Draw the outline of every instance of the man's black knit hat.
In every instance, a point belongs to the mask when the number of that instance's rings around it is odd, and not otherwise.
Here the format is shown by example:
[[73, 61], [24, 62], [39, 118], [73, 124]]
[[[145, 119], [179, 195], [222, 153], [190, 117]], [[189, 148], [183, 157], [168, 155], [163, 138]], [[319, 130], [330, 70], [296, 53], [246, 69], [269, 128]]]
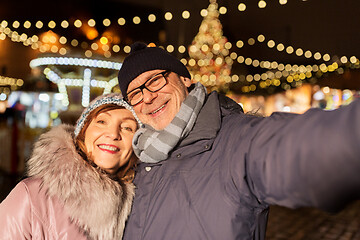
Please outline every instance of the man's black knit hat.
[[163, 49], [158, 47], [147, 46], [145, 43], [140, 42], [136, 42], [131, 45], [131, 50], [130, 54], [126, 57], [120, 69], [118, 76], [119, 85], [123, 96], [126, 96], [127, 89], [130, 82], [138, 76], [144, 72], [151, 70], [160, 69], [165, 70], [169, 70], [179, 75], [184, 77], [191, 78], [189, 71], [187, 69], [178, 59], [171, 55]]

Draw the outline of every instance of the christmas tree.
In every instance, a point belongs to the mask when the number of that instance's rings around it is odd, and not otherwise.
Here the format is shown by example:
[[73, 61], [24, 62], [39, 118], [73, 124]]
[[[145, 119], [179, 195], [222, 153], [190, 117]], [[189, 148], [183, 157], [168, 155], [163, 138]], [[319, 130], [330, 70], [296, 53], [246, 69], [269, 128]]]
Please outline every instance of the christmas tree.
[[207, 13], [204, 18], [199, 28], [199, 31], [193, 40], [189, 48], [189, 53], [190, 59], [188, 63], [188, 67], [195, 81], [199, 81], [208, 88], [209, 91], [215, 90], [221, 92], [227, 92], [229, 84], [231, 80], [230, 74], [231, 72], [232, 59], [228, 56], [231, 45], [228, 41], [226, 37], [223, 36], [222, 25], [219, 19], [218, 5], [215, 0], [210, 0], [210, 3], [207, 9]]

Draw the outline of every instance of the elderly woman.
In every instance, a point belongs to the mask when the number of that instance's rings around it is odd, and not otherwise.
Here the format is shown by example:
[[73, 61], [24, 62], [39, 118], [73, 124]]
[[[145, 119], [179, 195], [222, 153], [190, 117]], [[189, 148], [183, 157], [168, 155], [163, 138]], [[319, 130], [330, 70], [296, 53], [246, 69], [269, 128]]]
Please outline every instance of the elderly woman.
[[134, 192], [132, 181], [134, 176], [134, 169], [137, 159], [132, 150], [132, 139], [135, 132], [141, 124], [130, 106], [117, 94], [110, 94], [99, 97], [90, 103], [89, 107], [84, 110], [75, 127], [68, 125], [61, 125], [53, 128], [48, 132], [42, 135], [36, 143], [32, 156], [28, 163], [27, 178], [17, 185], [0, 205], [0, 239], [121, 239], [126, 221], [131, 209]]

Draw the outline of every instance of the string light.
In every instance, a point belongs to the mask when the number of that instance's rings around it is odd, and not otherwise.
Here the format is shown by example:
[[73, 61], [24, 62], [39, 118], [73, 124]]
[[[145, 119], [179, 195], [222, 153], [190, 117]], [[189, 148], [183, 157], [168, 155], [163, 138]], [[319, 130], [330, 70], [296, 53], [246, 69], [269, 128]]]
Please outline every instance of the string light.
[[156, 20], [156, 16], [154, 14], [150, 14], [148, 17], [149, 22], [155, 22]]
[[56, 27], [56, 25], [55, 21], [51, 20], [48, 24], [48, 27], [52, 29]]
[[[254, 81], [258, 81], [259, 87], [263, 89], [273, 86], [277, 87], [281, 86], [285, 91], [293, 87], [298, 87], [302, 85], [304, 80], [311, 78], [315, 75], [321, 75], [321, 73], [332, 72], [337, 71], [338, 74], [343, 74], [344, 72], [342, 68], [340, 68], [337, 62], [335, 62], [329, 65], [323, 64], [319, 66], [316, 65], [312, 66], [301, 66], [293, 65], [295, 66], [287, 65], [285, 71], [278, 71], [274, 74], [273, 72], [268, 72], [261, 75], [259, 80], [259, 74], [251, 75], [239, 75], [241, 76], [234, 75], [230, 78], [233, 80], [240, 81], [244, 82], [245, 80], [250, 83]], [[256, 90], [256, 85], [252, 84], [250, 85], [246, 85], [241, 88], [244, 93], [248, 93]], [[281, 83], [280, 78], [285, 77], [288, 83]], [[288, 72], [286, 71], [292, 69], [293, 70], [297, 70], [297, 72]], [[358, 63], [355, 57], [353, 58], [354, 64]], [[345, 59], [343, 56], [343, 60], [345, 63]], [[314, 74], [311, 73], [314, 72]]]
[[23, 86], [24, 82], [24, 80], [20, 79], [7, 77], [3, 76], [0, 76], [0, 86], [10, 86], [10, 88], [14, 90], [18, 88], [19, 87]]
[[21, 24], [17, 21], [14, 21], [12, 25], [14, 28], [18, 28], [20, 25]]
[[91, 56], [93, 55], [92, 51], [88, 50], [86, 50], [84, 54], [87, 58], [93, 57]]
[[107, 18], [103, 20], [103, 24], [106, 28], [107, 27], [111, 25], [111, 23], [110, 19]]
[[88, 21], [88, 25], [91, 27], [94, 27], [96, 23], [94, 19], [89, 19]]
[[30, 21], [25, 21], [23, 27], [24, 25], [24, 28], [28, 29], [32, 26], [31, 25]]
[[[6, 36], [14, 42], [21, 42], [26, 46], [30, 46], [34, 49], [37, 49], [44, 52], [48, 51], [57, 52], [64, 54], [68, 51], [64, 48], [60, 48], [56, 46], [49, 46], [37, 40], [33, 40], [38, 36], [35, 35], [31, 37], [26, 35], [25, 33], [19, 33], [8, 28], [8, 22], [4, 20], [1, 22], [0, 39], [4, 40]], [[266, 43], [269, 48], [278, 50], [280, 52], [285, 50], [287, 54], [295, 54], [299, 57], [310, 58], [327, 62], [331, 60], [330, 54], [322, 54], [318, 52], [314, 53], [309, 50], [305, 50], [291, 46], [285, 46], [281, 43], [276, 44], [274, 40], [269, 40]], [[250, 59], [239, 56], [234, 51], [234, 54], [231, 53], [228, 59], [224, 61], [236, 60], [240, 63], [251, 63], [253, 67], [261, 66], [261, 61], [254, 59]], [[117, 53], [121, 50], [117, 44], [112, 46], [107, 46], [107, 50], [103, 48], [105, 57], [110, 57], [111, 54], [110, 50]], [[356, 65], [359, 61], [354, 55], [348, 60], [346, 56], [342, 56], [339, 61], [341, 64], [345, 64], [349, 62]], [[43, 24], [40, 20], [33, 24], [29, 21], [25, 21], [23, 24], [25, 28], [35, 27], [39, 29], [43, 28]], [[320, 70], [332, 71], [335, 69], [332, 65], [329, 67], [324, 67], [324, 65], [319, 65]], [[254, 45], [257, 43], [255, 38], [249, 38], [245, 43], [249, 45]], [[244, 46], [244, 42], [244, 41], [239, 40], [233, 45], [240, 49]], [[258, 8], [265, 8], [267, 3], [263, 0], [258, 1]], [[238, 11], [245, 11], [247, 6], [243, 3], [238, 4]], [[170, 12], [166, 12], [165, 19], [169, 21], [173, 19], [173, 14]], [[186, 11], [182, 11], [182, 18], [187, 19], [190, 17], [190, 12]], [[259, 43], [265, 42], [265, 36], [261, 34], [256, 38]], [[150, 22], [154, 22], [156, 19], [156, 15], [151, 14], [147, 17]], [[173, 52], [175, 49], [174, 45], [168, 45], [165, 49], [169, 52]], [[126, 23], [125, 18], [118, 18], [118, 25], [125, 25]], [[59, 25], [63, 28], [69, 27], [68, 21], [64, 20]], [[21, 24], [19, 21], [15, 21], [10, 25], [18, 29]], [[176, 49], [181, 53], [185, 53], [187, 47], [180, 46]], [[53, 20], [48, 23], [49, 28], [55, 28], [57, 24]], [[69, 41], [64, 37], [59, 39], [59, 43], [64, 45]], [[79, 45], [79, 40], [73, 39], [70, 43], [74, 47]], [[135, 16], [132, 21], [136, 24], [140, 24], [141, 20], [140, 18]], [[219, 12], [222, 14], [226, 14], [228, 10], [224, 7], [220, 7]], [[130, 53], [130, 48], [128, 45], [122, 48], [124, 53]], [[74, 25], [74, 26], [81, 27], [82, 23], [80, 20], [75, 20]], [[89, 26], [95, 26], [95, 21], [91, 19], [87, 22]], [[209, 13], [204, 9], [200, 11], [201, 16], [205, 16]], [[287, 0], [279, 0], [279, 4], [283, 5], [287, 4]], [[87, 43], [85, 44], [94, 50], [93, 43]], [[105, 23], [106, 18], [103, 22], [104, 26], [112, 24], [108, 18], [109, 23]], [[241, 77], [233, 77], [237, 81], [241, 81]], [[193, 61], [183, 59], [188, 63], [194, 64]], [[91, 51], [84, 49], [90, 56]], [[54, 40], [49, 39], [49, 43], [54, 43]], [[206, 66], [206, 63], [195, 63], [196, 64], [200, 64]], [[278, 68], [285, 65], [277, 64]], [[253, 79], [259, 79], [258, 75]], [[264, 64], [263, 65], [268, 66], [268, 64]], [[82, 43], [81, 46], [85, 46]]]
[[118, 24], [121, 26], [125, 25], [126, 21], [124, 18], [119, 18], [118, 20]]
[[227, 13], [227, 8], [223, 6], [219, 8], [219, 13], [224, 15], [225, 14]]
[[66, 37], [63, 36], [59, 38], [59, 43], [63, 44], [64, 46], [67, 42], [67, 41]]
[[[19, 36], [15, 35], [11, 39], [14, 41], [23, 41], [25, 46], [31, 46], [34, 50], [37, 49], [42, 52], [50, 51], [55, 48], [44, 46], [40, 43], [34, 44], [28, 40], [19, 40]], [[40, 29], [43, 27], [43, 23], [41, 21], [37, 21], [36, 24], [33, 24], [29, 21], [25, 21], [23, 25], [29, 27], [34, 26]], [[75, 27], [79, 28], [83, 25], [82, 20], [78, 19], [73, 22]], [[166, 12], [164, 18], [169, 21], [172, 20], [173, 16], [172, 12]], [[63, 28], [69, 28], [69, 23], [67, 20], [63, 20], [59, 25]], [[187, 20], [190, 16], [190, 12], [186, 10], [182, 11], [182, 17]], [[48, 28], [54, 29], [58, 23], [52, 20], [48, 24]], [[219, 8], [219, 14], [226, 14], [228, 10], [224, 6]], [[238, 7], [240, 11], [246, 11], [246, 6], [244, 3], [240, 3]], [[156, 14], [150, 14], [148, 18], [150, 22], [154, 22], [156, 19]], [[118, 18], [118, 25], [125, 25], [126, 23], [125, 18]], [[103, 21], [104, 26], [109, 26], [111, 23], [110, 19], [105, 18]], [[137, 15], [133, 19], [134, 24], [140, 24], [141, 20]], [[89, 26], [95, 26], [96, 22], [92, 19], [89, 19], [87, 22]], [[202, 9], [200, 13], [202, 17], [208, 14], [206, 9]], [[260, 8], [267, 4], [264, 0], [260, 0], [259, 2]], [[74, 39], [77, 41], [71, 42], [72, 46], [78, 46], [78, 40]], [[17, 26], [21, 23], [15, 20], [13, 24]], [[285, 4], [288, 2], [279, 0], [279, 4]], [[0, 39], [4, 39], [4, 35], [0, 35]], [[105, 50], [104, 55], [108, 55], [112, 53], [105, 53]], [[91, 43], [88, 43], [87, 46], [91, 46]], [[255, 43], [251, 40], [250, 44]], [[4, 24], [8, 23], [4, 20]], [[264, 40], [259, 39], [260, 42]], [[61, 51], [64, 52], [64, 50]]]
[[238, 6], [238, 10], [242, 12], [246, 10], [246, 5], [244, 3], [240, 3]]
[[258, 7], [261, 8], [265, 8], [266, 6], [266, 2], [264, 0], [260, 0], [258, 3]]
[[120, 51], [120, 47], [117, 45], [113, 45], [112, 50], [116, 53]]
[[255, 43], [255, 39], [253, 38], [249, 38], [248, 41], [249, 46], [250, 45], [254, 45]]
[[209, 14], [208, 13], [207, 9], [203, 9], [200, 11], [200, 15], [203, 17], [205, 17]]
[[136, 24], [140, 24], [141, 21], [140, 17], [136, 16], [133, 18], [133, 23]]
[[[271, 62], [267, 61], [261, 61], [259, 65], [259, 60], [248, 58], [245, 59], [243, 56], [238, 56], [236, 60], [240, 63], [244, 63], [248, 65], [252, 65], [255, 67], [259, 66], [263, 68], [279, 70], [275, 72], [275, 75], [271, 70], [261, 75], [257, 74], [253, 75], [240, 76], [236, 75], [231, 75], [231, 81], [245, 81], [250, 82], [254, 81], [259, 81], [259, 86], [262, 88], [266, 88], [271, 86], [275, 86], [277, 87], [281, 85], [282, 88], [286, 90], [292, 87], [296, 87], [301, 86], [302, 82], [306, 79], [312, 78], [316, 75], [319, 75], [319, 70], [323, 73], [337, 71], [338, 74], [343, 74], [343, 70], [339, 66], [337, 62], [335, 62], [329, 65], [324, 64], [311, 66], [309, 65], [305, 66], [301, 65], [280, 64], [275, 61]], [[280, 85], [281, 81], [278, 79], [285, 77], [289, 83], [295, 81], [295, 83], [290, 85], [286, 84]], [[350, 62], [355, 65], [359, 65], [359, 60], [353, 55]], [[348, 59], [344, 56], [340, 58], [342, 64], [346, 64]], [[253, 91], [254, 87], [251, 88], [248, 86], [242, 90], [249, 92]], [[191, 58], [188, 62], [189, 67], [196, 64]], [[230, 55], [234, 54], [233, 58], [236, 59], [236, 54], [231, 53]], [[296, 51], [301, 52], [299, 49]], [[200, 76], [196, 77], [199, 79]], [[187, 63], [183, 61], [185, 64]]]
[[82, 24], [81, 20], [78, 19], [74, 21], [74, 26], [78, 28], [79, 28], [83, 25]]
[[30, 63], [30, 67], [33, 68], [41, 66], [56, 65], [67, 65], [80, 66], [98, 68], [102, 68], [118, 70], [121, 68], [122, 63], [110, 61], [100, 60], [95, 59], [79, 58], [57, 57], [42, 57], [44, 58], [39, 58], [31, 60]]
[[70, 27], [69, 26], [69, 22], [65, 20], [64, 19], [61, 23], [61, 27], [66, 28]]
[[166, 12], [164, 16], [166, 20], [170, 21], [173, 17], [172, 13], [168, 12]]
[[[104, 88], [104, 93], [110, 93], [113, 87], [117, 85], [117, 78], [112, 77], [109, 81], [97, 80], [92, 77], [92, 68], [104, 68], [117, 70], [121, 68], [121, 63], [109, 61], [88, 59], [86, 58], [47, 57], [45, 58], [39, 58], [35, 59], [30, 62], [30, 67], [34, 68], [42, 66], [45, 66], [44, 73], [47, 78], [52, 82], [58, 86], [59, 93], [63, 96], [62, 99], [62, 103], [65, 107], [69, 105], [69, 100], [67, 92], [67, 87], [69, 86], [82, 87], [82, 106], [87, 107], [90, 101], [90, 88], [93, 87]], [[62, 78], [57, 72], [62, 72], [59, 70], [55, 71], [57, 65], [71, 65], [85, 67], [83, 74], [83, 79], [76, 79]], [[0, 82], [1, 84], [1, 77]]]
[[190, 12], [186, 10], [182, 12], [182, 17], [185, 19], [189, 19], [190, 17]]
[[[25, 28], [29, 28], [34, 25], [35, 26], [40, 29], [43, 27], [43, 23], [41, 21], [37, 21], [36, 24], [33, 24], [29, 21], [25, 21], [26, 24], [24, 26]], [[242, 12], [246, 10], [247, 8], [245, 3], [239, 3], [238, 8], [238, 10]], [[186, 10], [185, 9], [182, 13], [182, 17], [187, 20], [190, 16], [190, 12]], [[70, 23], [66, 20], [62, 20], [64, 21], [61, 21], [60, 26], [64, 28], [68, 28]], [[166, 20], [170, 20], [173, 18], [173, 14], [170, 12], [166, 12], [164, 16]], [[266, 6], [266, 1], [264, 0], [260, 0], [258, 3], [258, 7], [261, 8], [265, 8]], [[227, 7], [223, 6], [219, 8], [219, 13], [222, 14], [226, 14], [227, 12]], [[74, 21], [74, 25], [78, 28], [82, 26], [82, 21], [78, 19]], [[111, 20], [107, 18], [103, 20], [103, 25], [106, 26], [110, 26], [111, 22]], [[56, 23], [55, 21], [51, 20], [48, 24], [49, 28], [55, 28], [57, 24]], [[121, 17], [117, 20], [119, 25], [123, 25], [126, 23], [125, 19]], [[92, 18], [88, 20], [88, 25], [92, 27], [95, 26], [95, 22]], [[153, 22], [156, 18], [156, 15], [150, 13], [149, 17], [149, 21]], [[204, 17], [208, 14], [206, 9], [202, 9], [200, 13], [201, 16]], [[279, 0], [279, 4], [283, 5], [287, 4], [287, 0]], [[20, 25], [19, 21], [15, 21], [12, 23], [16, 25], [17, 26], [13, 28], [18, 28]]]
[[265, 36], [261, 34], [259, 36], [258, 34], [257, 40], [260, 42], [264, 42], [265, 40]]
[[91, 70], [88, 68], [87, 67], [84, 71], [84, 76], [82, 92], [82, 105], [83, 107], [87, 107], [89, 105], [90, 99], [90, 86], [91, 74]]

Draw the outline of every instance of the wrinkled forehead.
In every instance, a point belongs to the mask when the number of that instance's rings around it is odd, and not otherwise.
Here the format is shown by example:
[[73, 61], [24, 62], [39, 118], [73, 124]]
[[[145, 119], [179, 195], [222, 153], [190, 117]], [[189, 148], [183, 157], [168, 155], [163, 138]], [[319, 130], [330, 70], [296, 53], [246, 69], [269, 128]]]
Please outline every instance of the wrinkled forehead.
[[153, 76], [165, 70], [159, 69], [154, 69], [156, 70], [151, 70], [144, 72], [143, 73], [139, 75], [130, 82], [127, 88], [127, 93], [128, 93], [134, 89], [139, 87], [142, 85], [149, 79]]

